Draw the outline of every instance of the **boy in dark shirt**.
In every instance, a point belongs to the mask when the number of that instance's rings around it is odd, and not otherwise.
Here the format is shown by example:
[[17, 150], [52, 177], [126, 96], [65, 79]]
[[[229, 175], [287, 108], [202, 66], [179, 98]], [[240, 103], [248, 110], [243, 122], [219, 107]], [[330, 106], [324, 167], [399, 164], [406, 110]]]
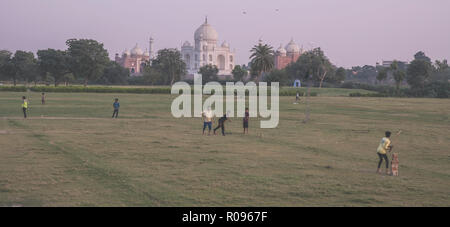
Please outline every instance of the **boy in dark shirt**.
[[41, 96], [41, 104], [44, 105], [45, 105], [45, 100], [46, 96], [45, 98], [45, 93], [42, 93]]
[[116, 98], [114, 104], [113, 102], [114, 111], [112, 117], [113, 118], [117, 118], [118, 116], [120, 105], [119, 101], [118, 103], [118, 98]]
[[247, 107], [245, 110], [245, 117], [243, 119], [243, 124], [244, 134], [246, 134], [246, 131], [248, 135], [249, 119], [249, 110]]
[[218, 122], [219, 122], [219, 124], [214, 130], [214, 135], [216, 135], [216, 130], [220, 128], [221, 128], [222, 134], [224, 137], [225, 135], [225, 130], [224, 125], [225, 121], [230, 120], [228, 119], [226, 114], [224, 114], [224, 116], [220, 118]]

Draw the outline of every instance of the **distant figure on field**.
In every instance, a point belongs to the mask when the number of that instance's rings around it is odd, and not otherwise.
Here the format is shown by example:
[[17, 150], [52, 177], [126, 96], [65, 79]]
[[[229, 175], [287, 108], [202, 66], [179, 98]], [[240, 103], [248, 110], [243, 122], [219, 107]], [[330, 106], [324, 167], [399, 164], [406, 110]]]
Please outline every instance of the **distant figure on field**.
[[294, 104], [298, 104], [298, 103], [300, 100], [300, 95], [298, 91], [296, 94], [296, 99], [294, 103]]
[[207, 126], [208, 128], [208, 134], [209, 136], [211, 132], [213, 119], [214, 117], [210, 107], [208, 107], [208, 110], [203, 112], [202, 111], [202, 116], [204, 121], [203, 128], [203, 135], [205, 135], [205, 130]]
[[220, 118], [218, 122], [219, 123], [217, 127], [214, 130], [214, 135], [216, 135], [216, 130], [220, 128], [221, 128], [222, 134], [224, 137], [225, 135], [225, 129], [224, 127], [225, 121], [230, 120], [228, 119], [226, 114], [224, 114], [223, 117]]
[[389, 167], [389, 161], [387, 155], [387, 151], [391, 149], [392, 149], [391, 141], [390, 140], [391, 132], [387, 131], [385, 133], [385, 137], [383, 137], [377, 149], [377, 153], [379, 157], [379, 161], [378, 166], [377, 173], [381, 173], [381, 165], [384, 158], [386, 165], [386, 174], [388, 175], [390, 174]]
[[112, 117], [113, 118], [117, 118], [118, 116], [120, 105], [119, 100], [120, 99], [116, 98], [114, 104], [113, 102], [114, 111]]
[[248, 133], [246, 134], [248, 134], [249, 122], [249, 110], [247, 107], [245, 110], [245, 117], [243, 119], [243, 124], [244, 134]]
[[42, 93], [41, 96], [41, 101], [42, 105], [45, 105], [46, 100], [44, 99], [46, 98], [45, 93]]
[[27, 118], [27, 116], [28, 102], [25, 96], [23, 96], [22, 99], [23, 100], [22, 107], [24, 118]]

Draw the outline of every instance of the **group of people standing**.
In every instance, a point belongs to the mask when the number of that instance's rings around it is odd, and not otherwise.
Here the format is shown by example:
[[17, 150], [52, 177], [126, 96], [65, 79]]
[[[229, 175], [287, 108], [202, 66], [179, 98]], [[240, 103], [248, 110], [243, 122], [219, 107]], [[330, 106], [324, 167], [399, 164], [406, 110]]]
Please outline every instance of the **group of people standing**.
[[[214, 114], [211, 110], [210, 108], [207, 109], [209, 110], [202, 112], [203, 123], [203, 135], [205, 135], [205, 131], [208, 126], [208, 135], [210, 135], [211, 134], [212, 126], [214, 119]], [[227, 114], [224, 114], [218, 121], [218, 126], [213, 130], [214, 134], [215, 135], [216, 135], [216, 131], [220, 128], [223, 136], [225, 136], [225, 122], [229, 120], [230, 121], [231, 121], [227, 116]], [[249, 110], [247, 107], [245, 110], [245, 115], [243, 119], [243, 132], [244, 134], [248, 134], [249, 120]]]

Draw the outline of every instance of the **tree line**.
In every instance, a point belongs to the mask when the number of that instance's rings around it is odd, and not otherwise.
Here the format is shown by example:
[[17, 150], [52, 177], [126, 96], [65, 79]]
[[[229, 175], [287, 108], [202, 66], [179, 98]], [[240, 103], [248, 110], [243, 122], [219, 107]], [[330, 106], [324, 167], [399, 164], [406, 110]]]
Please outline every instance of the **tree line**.
[[395, 85], [397, 91], [403, 85], [408, 85], [412, 88], [416, 89], [423, 88], [426, 84], [433, 83], [444, 83], [450, 81], [450, 69], [447, 60], [437, 60], [433, 63], [429, 57], [424, 52], [420, 51], [414, 55], [414, 60], [409, 63], [394, 60], [391, 65], [385, 66], [380, 65], [374, 66], [369, 65], [353, 67], [347, 70], [346, 79], [347, 82], [355, 82], [374, 85]]
[[[173, 48], [159, 50], [156, 57], [150, 62], [144, 62], [142, 76], [136, 77], [130, 77], [130, 71], [115, 62], [110, 60], [107, 52], [102, 43], [89, 39], [70, 39], [66, 41], [67, 49], [63, 50], [48, 49], [37, 51], [37, 57], [31, 52], [17, 50], [14, 54], [6, 50], [0, 50], [0, 81], [10, 80], [15, 86], [18, 82], [35, 83], [42, 82], [55, 85], [72, 83], [85, 84], [110, 84], [125, 85], [129, 84], [144, 85], [171, 85], [175, 82], [182, 80], [186, 72], [186, 66], [179, 50]], [[448, 83], [450, 76], [450, 68], [446, 60], [432, 62], [423, 52], [419, 52], [414, 56], [414, 60], [408, 64], [400, 61], [394, 61], [389, 67], [373, 66], [354, 67], [350, 69], [334, 66], [321, 48], [316, 48], [301, 54], [297, 60], [281, 70], [275, 69], [273, 47], [267, 44], [259, 43], [250, 50], [251, 55], [249, 65], [236, 65], [232, 71], [232, 76], [225, 80], [230, 81], [251, 81], [279, 82], [281, 86], [290, 86], [295, 80], [300, 79], [304, 85], [320, 87], [327, 86], [339, 87], [346, 81], [352, 81], [370, 84], [382, 84], [386, 81], [393, 84], [398, 91], [402, 84], [408, 84], [411, 89], [422, 90], [430, 83], [436, 81]], [[219, 69], [214, 65], [203, 65], [198, 71], [203, 77], [203, 82], [218, 81]]]
[[399, 90], [402, 83], [406, 80], [406, 83], [413, 89], [423, 89], [427, 83], [435, 81], [447, 82], [450, 78], [450, 69], [447, 60], [440, 61], [436, 60], [434, 65], [430, 58], [426, 56], [424, 52], [420, 51], [414, 55], [414, 60], [408, 64], [402, 63], [396, 60], [395, 59], [390, 66], [379, 69], [377, 74], [376, 79], [381, 82], [387, 79], [389, 74], [391, 74], [392, 78], [395, 82], [396, 89]]
[[104, 45], [92, 39], [70, 39], [66, 41], [67, 50], [46, 49], [37, 51], [37, 59], [32, 52], [18, 50], [13, 54], [6, 50], [0, 50], [0, 80], [11, 80], [15, 87], [18, 82], [24, 82], [25, 84], [43, 82], [48, 84], [51, 83], [57, 86], [62, 83], [67, 85], [72, 82], [84, 84], [86, 86], [89, 82], [96, 83], [100, 82], [121, 84], [124, 83], [129, 75], [129, 71], [109, 59], [107, 50], [102, 46]]
[[275, 52], [272, 46], [261, 43], [252, 48], [250, 73], [252, 78], [257, 81], [262, 80], [268, 82], [279, 82], [281, 86], [288, 86], [292, 85], [294, 81], [298, 79], [311, 86], [322, 87], [325, 82], [337, 84], [342, 82], [345, 78], [345, 69], [332, 64], [321, 48], [316, 48], [302, 54], [296, 61], [291, 63], [285, 68], [280, 70], [274, 68], [274, 58]]

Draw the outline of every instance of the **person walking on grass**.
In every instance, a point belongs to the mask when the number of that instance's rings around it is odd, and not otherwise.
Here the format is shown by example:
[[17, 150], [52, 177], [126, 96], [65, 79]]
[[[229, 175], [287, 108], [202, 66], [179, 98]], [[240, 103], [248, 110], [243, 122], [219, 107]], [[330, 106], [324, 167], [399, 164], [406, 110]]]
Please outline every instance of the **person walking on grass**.
[[211, 112], [211, 107], [208, 107], [208, 110], [203, 112], [202, 111], [203, 123], [204, 121], [203, 128], [203, 135], [205, 135], [205, 130], [207, 126], [208, 128], [208, 135], [210, 135], [212, 128], [212, 124], [214, 116], [212, 110]]
[[390, 131], [386, 131], [385, 133], [385, 137], [383, 137], [377, 149], [377, 153], [379, 157], [379, 161], [378, 166], [377, 173], [381, 174], [381, 165], [384, 158], [386, 165], [386, 174], [389, 175], [390, 175], [389, 164], [389, 160], [387, 156], [387, 151], [390, 151], [393, 147], [390, 140], [391, 133]]
[[228, 119], [226, 114], [224, 114], [223, 117], [220, 118], [218, 122], [219, 123], [217, 127], [214, 130], [214, 135], [216, 135], [216, 130], [220, 128], [221, 128], [222, 134], [224, 137], [225, 135], [225, 126], [224, 128], [225, 121], [230, 120]]
[[45, 101], [46, 98], [45, 93], [42, 93], [41, 96], [41, 104], [44, 105], [45, 105], [46, 99]]
[[113, 118], [117, 118], [118, 116], [119, 111], [120, 107], [119, 99], [117, 98], [116, 98], [114, 103], [113, 104], [114, 111], [112, 117]]
[[24, 95], [22, 98], [23, 104], [22, 102], [22, 106], [23, 114], [25, 119], [27, 118], [28, 102], [28, 101]]
[[247, 133], [248, 135], [249, 121], [249, 110], [247, 107], [245, 110], [245, 117], [243, 119], [243, 127], [244, 131], [243, 131], [245, 135]]

